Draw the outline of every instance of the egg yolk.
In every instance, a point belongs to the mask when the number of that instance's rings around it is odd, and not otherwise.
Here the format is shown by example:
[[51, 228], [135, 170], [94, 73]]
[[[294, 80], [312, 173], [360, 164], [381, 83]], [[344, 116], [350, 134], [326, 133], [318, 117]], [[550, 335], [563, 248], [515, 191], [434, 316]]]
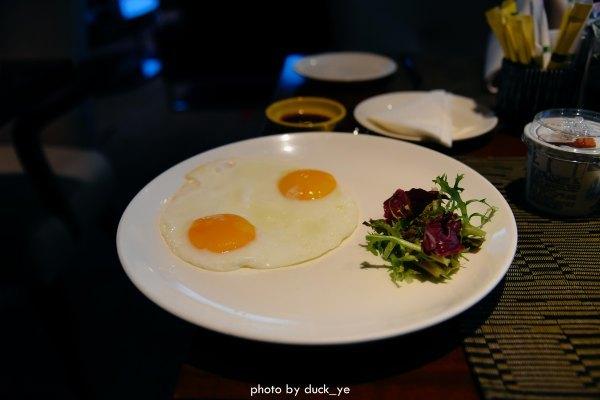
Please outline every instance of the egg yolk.
[[279, 191], [286, 197], [298, 200], [315, 200], [327, 196], [335, 189], [337, 184], [335, 178], [330, 174], [324, 171], [309, 169], [302, 169], [293, 171], [284, 176], [279, 180], [278, 185]]
[[195, 247], [217, 253], [224, 253], [244, 246], [255, 239], [255, 227], [243, 217], [233, 214], [218, 214], [204, 217], [194, 220], [188, 231], [188, 237], [190, 241]]

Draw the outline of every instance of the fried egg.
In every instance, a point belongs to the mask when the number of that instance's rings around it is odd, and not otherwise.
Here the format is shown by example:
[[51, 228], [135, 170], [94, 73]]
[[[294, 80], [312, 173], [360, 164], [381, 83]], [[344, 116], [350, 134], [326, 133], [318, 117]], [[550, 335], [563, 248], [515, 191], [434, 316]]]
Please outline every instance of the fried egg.
[[326, 171], [312, 168], [300, 168], [284, 162], [256, 159], [237, 159], [209, 163], [195, 169], [186, 175], [186, 183], [164, 204], [159, 223], [162, 236], [174, 254], [193, 265], [215, 271], [229, 271], [244, 267], [263, 269], [282, 267], [299, 263], [318, 257], [335, 248], [356, 229], [358, 217], [357, 206], [350, 196], [342, 191], [333, 175]]

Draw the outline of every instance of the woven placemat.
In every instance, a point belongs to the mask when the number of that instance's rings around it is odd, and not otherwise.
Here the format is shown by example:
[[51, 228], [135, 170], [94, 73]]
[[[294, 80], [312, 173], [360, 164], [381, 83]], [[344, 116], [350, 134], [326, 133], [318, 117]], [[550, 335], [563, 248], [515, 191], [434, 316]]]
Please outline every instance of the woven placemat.
[[465, 335], [464, 346], [472, 370], [485, 399], [600, 399], [600, 217], [565, 219], [541, 215], [529, 207], [524, 200], [525, 159], [520, 158], [477, 159], [462, 159], [490, 180], [502, 193], [509, 202], [517, 222], [519, 237], [515, 258], [502, 283], [485, 299], [462, 316], [462, 326]]

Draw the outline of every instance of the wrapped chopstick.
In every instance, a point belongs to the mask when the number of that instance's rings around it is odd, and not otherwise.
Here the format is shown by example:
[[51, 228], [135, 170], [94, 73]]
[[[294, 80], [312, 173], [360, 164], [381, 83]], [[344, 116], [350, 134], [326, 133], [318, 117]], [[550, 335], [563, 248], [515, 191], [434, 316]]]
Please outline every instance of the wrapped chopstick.
[[541, 70], [563, 68], [569, 65], [570, 60], [576, 51], [581, 32], [587, 21], [592, 7], [592, 0], [575, 0], [566, 10], [563, 16], [556, 44], [552, 49], [548, 20], [543, 0], [525, 0], [521, 9], [517, 11], [517, 3], [513, 0], [505, 0], [498, 6], [488, 10], [485, 14], [486, 19], [504, 54], [504, 57], [513, 62], [528, 65], [537, 65]]

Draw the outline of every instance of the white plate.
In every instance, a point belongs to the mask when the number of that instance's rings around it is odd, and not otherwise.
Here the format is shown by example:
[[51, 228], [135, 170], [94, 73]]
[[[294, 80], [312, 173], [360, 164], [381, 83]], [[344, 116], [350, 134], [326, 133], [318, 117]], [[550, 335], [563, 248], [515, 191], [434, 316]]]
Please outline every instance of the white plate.
[[[481, 175], [458, 161], [421, 146], [376, 136], [313, 132], [264, 137], [230, 144], [195, 156], [171, 168], [150, 182], [131, 202], [122, 216], [117, 233], [118, 252], [125, 272], [142, 292], [161, 307], [186, 320], [209, 329], [241, 337], [273, 342], [303, 344], [327, 344], [365, 341], [409, 333], [449, 319], [482, 299], [503, 277], [515, 253], [517, 238], [516, 224], [510, 208], [500, 193]], [[186, 173], [201, 164], [214, 160], [249, 156], [259, 156], [293, 161], [298, 165], [330, 171], [342, 187], [353, 196], [359, 208], [359, 223], [355, 232], [337, 248], [319, 258], [294, 266], [270, 270], [243, 269], [231, 272], [212, 272], [189, 265], [172, 254], [159, 233], [158, 220], [161, 204], [182, 185]], [[383, 216], [382, 202], [397, 188], [430, 188], [434, 177], [443, 172], [451, 177], [464, 172], [465, 198], [485, 198], [500, 209], [487, 227], [488, 238], [480, 252], [472, 255], [453, 279], [443, 284], [415, 282], [396, 287], [383, 269], [361, 269], [361, 262], [381, 263], [380, 259], [361, 248], [367, 229], [360, 221]]]
[[333, 52], [307, 56], [298, 61], [294, 66], [295, 71], [299, 74], [306, 77], [317, 80], [340, 82], [356, 82], [372, 80], [382, 78], [392, 74], [397, 70], [397, 64], [390, 58], [380, 55], [364, 52]]
[[[453, 123], [456, 129], [453, 133], [453, 140], [458, 141], [472, 138], [483, 135], [493, 129], [498, 124], [498, 119], [488, 110], [482, 112], [473, 99], [466, 97], [453, 94], [453, 100], [451, 103], [451, 112]], [[362, 126], [372, 131], [387, 136], [412, 141], [421, 141], [424, 139], [419, 137], [399, 134], [394, 132], [388, 131], [372, 123], [368, 119], [369, 116], [380, 113], [384, 111], [396, 108], [398, 109], [411, 102], [417, 101], [419, 97], [427, 93], [423, 91], [405, 91], [389, 93], [368, 98], [357, 105], [354, 110], [354, 117]]]

